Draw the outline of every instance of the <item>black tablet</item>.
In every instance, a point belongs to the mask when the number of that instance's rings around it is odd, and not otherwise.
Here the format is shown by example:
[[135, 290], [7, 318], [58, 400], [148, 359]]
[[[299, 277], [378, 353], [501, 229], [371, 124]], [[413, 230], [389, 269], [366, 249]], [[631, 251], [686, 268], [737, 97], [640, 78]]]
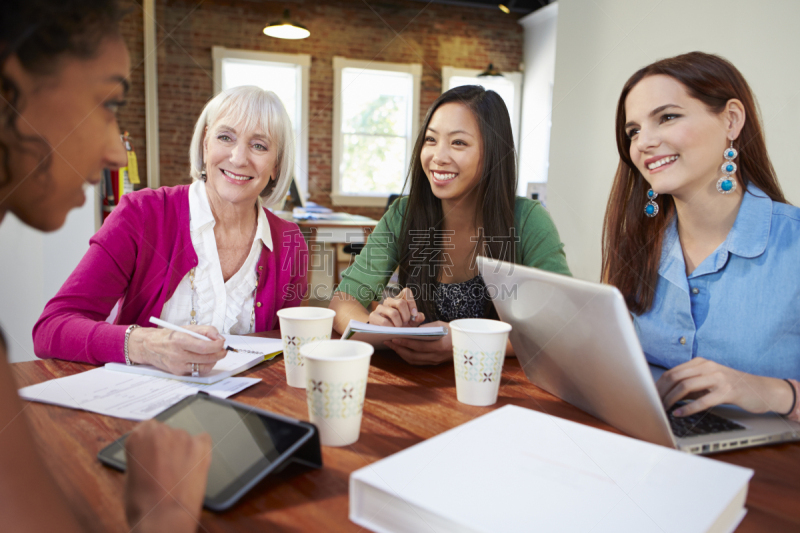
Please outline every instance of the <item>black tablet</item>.
[[[209, 472], [204, 504], [208, 508], [215, 511], [226, 510], [264, 477], [280, 468], [291, 460], [313, 467], [322, 467], [318, 433], [315, 426], [309, 423], [295, 420], [238, 403], [209, 396], [203, 392], [194, 396], [188, 397], [157, 415], [155, 419], [173, 427], [183, 429], [192, 434], [209, 433], [213, 442], [212, 459]], [[128, 433], [99, 452], [98, 459], [108, 466], [124, 471], [127, 466], [124, 445]]]

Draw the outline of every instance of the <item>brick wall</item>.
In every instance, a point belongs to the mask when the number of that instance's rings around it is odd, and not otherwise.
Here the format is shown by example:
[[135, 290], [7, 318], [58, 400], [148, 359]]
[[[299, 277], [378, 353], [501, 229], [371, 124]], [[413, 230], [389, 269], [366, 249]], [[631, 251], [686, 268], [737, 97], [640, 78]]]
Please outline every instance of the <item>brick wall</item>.
[[[517, 20], [520, 16], [503, 14], [499, 9], [482, 9], [408, 1], [375, 1], [344, 0], [284, 2], [164, 0], [157, 2], [157, 27], [161, 184], [166, 185], [188, 183], [188, 149], [194, 124], [204, 105], [213, 94], [211, 46], [274, 52], [310, 54], [309, 189], [312, 201], [330, 206], [332, 146], [333, 84], [332, 57], [405, 63], [423, 64], [420, 117], [441, 93], [441, 66], [482, 69], [491, 61], [500, 70], [517, 71], [522, 60], [523, 32]], [[125, 0], [133, 9], [123, 23], [123, 33], [131, 51], [133, 73], [130, 104], [120, 115], [121, 126], [132, 134], [145, 175], [142, 14], [137, 0]], [[310, 29], [311, 37], [298, 41], [280, 40], [263, 35], [262, 30], [267, 23], [281, 18], [284, 7], [290, 7], [292, 18]], [[382, 214], [383, 208], [348, 208], [347, 211], [378, 217]]]

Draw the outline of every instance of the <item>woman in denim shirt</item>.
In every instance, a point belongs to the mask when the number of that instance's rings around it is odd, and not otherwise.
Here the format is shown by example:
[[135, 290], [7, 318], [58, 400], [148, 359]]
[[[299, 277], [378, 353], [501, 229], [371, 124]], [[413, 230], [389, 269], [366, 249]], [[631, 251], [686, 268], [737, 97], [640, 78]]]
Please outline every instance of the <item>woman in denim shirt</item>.
[[733, 65], [718, 56], [695, 52], [655, 62], [635, 73], [624, 86], [616, 113], [616, 136], [620, 160], [604, 221], [603, 280], [618, 287], [625, 297], [648, 361], [668, 368], [656, 385], [667, 408], [684, 399], [695, 399], [674, 412], [683, 417], [723, 403], [735, 404], [751, 412], [777, 412], [800, 420], [797, 404], [800, 352], [800, 209], [787, 204], [768, 156], [754, 98], [746, 81]]

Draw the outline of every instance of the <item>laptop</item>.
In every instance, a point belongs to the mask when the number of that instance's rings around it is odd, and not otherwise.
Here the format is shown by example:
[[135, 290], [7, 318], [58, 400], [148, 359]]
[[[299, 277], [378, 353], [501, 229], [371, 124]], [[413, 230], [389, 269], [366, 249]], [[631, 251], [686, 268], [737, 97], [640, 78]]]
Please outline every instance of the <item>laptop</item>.
[[706, 454], [760, 445], [800, 440], [800, 425], [773, 413], [758, 415], [747, 412], [735, 406], [725, 405], [688, 417], [674, 417], [665, 411], [654, 383], [664, 370], [648, 365], [624, 299], [617, 288], [479, 256], [479, 269], [501, 320], [512, 325], [510, 339], [523, 370], [532, 383], [634, 437], [695, 454]]

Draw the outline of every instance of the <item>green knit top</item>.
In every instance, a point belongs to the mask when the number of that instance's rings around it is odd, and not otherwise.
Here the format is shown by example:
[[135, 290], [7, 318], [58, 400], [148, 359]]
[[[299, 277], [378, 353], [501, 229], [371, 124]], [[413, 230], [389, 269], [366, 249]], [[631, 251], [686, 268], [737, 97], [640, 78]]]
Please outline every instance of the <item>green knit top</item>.
[[[408, 198], [403, 197], [393, 203], [369, 237], [366, 244], [351, 266], [342, 275], [342, 280], [337, 290], [348, 294], [358, 300], [366, 309], [371, 301], [381, 301], [383, 294], [383, 290], [398, 265], [400, 256], [400, 238], [403, 227], [403, 214], [407, 208]], [[517, 197], [515, 203], [515, 231], [519, 239], [515, 247], [516, 263], [566, 275], [571, 275], [561, 241], [555, 226], [549, 214], [539, 201]], [[420, 256], [424, 260], [425, 253]]]

